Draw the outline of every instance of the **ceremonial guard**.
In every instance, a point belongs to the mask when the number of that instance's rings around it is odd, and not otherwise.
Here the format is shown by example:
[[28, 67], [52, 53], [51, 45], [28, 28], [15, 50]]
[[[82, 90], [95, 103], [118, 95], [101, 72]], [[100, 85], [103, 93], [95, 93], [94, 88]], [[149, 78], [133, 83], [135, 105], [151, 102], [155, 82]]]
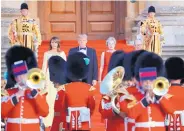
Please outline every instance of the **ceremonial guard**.
[[[7, 90], [8, 95], [3, 97], [1, 103], [2, 109], [1, 113], [2, 117], [7, 119], [6, 127], [6, 131], [26, 131], [30, 129], [36, 131], [40, 131], [40, 126], [41, 124], [40, 119], [41, 121], [40, 116], [44, 117], [47, 116], [48, 112], [48, 105], [46, 101], [46, 96], [41, 94], [41, 93], [36, 87], [34, 78], [41, 81], [35, 81], [39, 83], [43, 80], [44, 80], [43, 74], [39, 74], [39, 72], [30, 72], [31, 69], [37, 67], [37, 62], [35, 58], [34, 53], [28, 48], [23, 47], [19, 46], [14, 46], [8, 50], [5, 57], [6, 59], [6, 63], [8, 70], [8, 74], [12, 80], [16, 84], [12, 87], [8, 89]], [[38, 89], [40, 86], [42, 84], [38, 84]]]
[[168, 111], [169, 114], [166, 117], [166, 125], [168, 129], [168, 131], [184, 131], [184, 102], [183, 104], [184, 98], [184, 89], [180, 84], [181, 79], [184, 78], [184, 62], [181, 58], [177, 57], [171, 57], [166, 60], [165, 65], [167, 77], [170, 81], [171, 85], [169, 88], [168, 94], [172, 95], [171, 96], [170, 98], [161, 98], [159, 102], [160, 102], [164, 109]]
[[86, 78], [88, 74], [90, 61], [88, 57], [84, 54], [80, 52], [76, 52], [68, 56], [66, 67], [66, 73], [67, 79], [72, 82], [65, 85], [63, 89], [64, 95], [64, 100], [63, 104], [64, 108], [61, 109], [67, 111], [66, 121], [68, 126], [69, 131], [74, 130], [90, 130], [91, 126], [91, 115], [93, 114], [95, 107], [95, 96], [94, 98], [95, 89], [94, 87], [86, 83], [82, 82], [82, 80]]
[[49, 60], [48, 64], [49, 68], [50, 79], [54, 84], [55, 89], [56, 87], [57, 92], [56, 96], [52, 96], [55, 97], [54, 112], [54, 119], [51, 127], [51, 131], [61, 131], [65, 129], [66, 129], [66, 110], [64, 110], [62, 106], [63, 106], [64, 98], [64, 84], [66, 83], [66, 79], [64, 71], [65, 69], [66, 62], [62, 57], [58, 56], [52, 56]]
[[[141, 91], [138, 95], [140, 96], [141, 101], [136, 100], [136, 96], [132, 96], [131, 94], [125, 94], [120, 97], [120, 110], [126, 112], [128, 116], [129, 117], [135, 119], [135, 131], [165, 131], [165, 126], [164, 122], [166, 113], [162, 110], [161, 111], [160, 105], [155, 101], [160, 98], [154, 97], [157, 95], [153, 95], [153, 91], [151, 89], [153, 88], [150, 88], [153, 82], [153, 80], [155, 80], [157, 76], [162, 76], [163, 74], [163, 62], [161, 58], [157, 55], [153, 53], [148, 52], [144, 52], [139, 56], [137, 60], [134, 68], [136, 80], [141, 83], [140, 84], [139, 89], [140, 87]], [[125, 102], [128, 101], [128, 103]]]
[[21, 16], [13, 20], [13, 21], [10, 25], [8, 31], [8, 33], [11, 45], [19, 44], [25, 47], [27, 47], [35, 51], [37, 51], [38, 46], [41, 44], [41, 36], [39, 28], [37, 24], [36, 23], [35, 19], [30, 18], [28, 15], [28, 5], [26, 3], [22, 3], [20, 8], [21, 12]]
[[[113, 110], [111, 101], [111, 97], [105, 94], [102, 94], [101, 102], [100, 103], [99, 107], [99, 111], [101, 115], [102, 119], [102, 121], [105, 120], [106, 127], [106, 131], [113, 131], [111, 130], [115, 131], [124, 130], [124, 121], [125, 113], [123, 118]], [[120, 50], [116, 51], [112, 54], [112, 56], [110, 60], [109, 67], [108, 67], [109, 72], [113, 69], [118, 66], [123, 66], [124, 52]], [[106, 78], [107, 79], [102, 81], [102, 85], [99, 86], [101, 86], [108, 81], [110, 80]], [[116, 98], [115, 104], [118, 105], [118, 102]], [[109, 86], [107, 87], [106, 88], [110, 87], [112, 83], [107, 85]]]
[[141, 32], [143, 36], [143, 45], [145, 50], [156, 53], [156, 54], [161, 55], [162, 49], [161, 51], [162, 45], [162, 44], [164, 41], [163, 35], [163, 31], [161, 23], [155, 18], [155, 12], [156, 14], [155, 7], [151, 6], [150, 6], [148, 10], [148, 17], [145, 21], [144, 20], [142, 25], [141, 28]]

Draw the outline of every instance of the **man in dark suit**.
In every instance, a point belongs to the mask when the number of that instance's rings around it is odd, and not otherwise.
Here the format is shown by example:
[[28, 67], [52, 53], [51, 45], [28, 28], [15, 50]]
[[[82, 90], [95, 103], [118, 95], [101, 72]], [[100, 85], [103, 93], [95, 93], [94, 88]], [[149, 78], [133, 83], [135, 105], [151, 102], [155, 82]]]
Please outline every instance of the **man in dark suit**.
[[69, 55], [76, 52], [81, 52], [88, 56], [90, 60], [89, 71], [87, 78], [83, 81], [87, 82], [88, 84], [92, 84], [94, 87], [97, 83], [98, 75], [98, 65], [97, 61], [96, 50], [88, 47], [86, 46], [87, 42], [87, 35], [85, 34], [81, 34], [78, 36], [78, 40], [79, 46], [74, 48], [71, 48], [69, 52]]

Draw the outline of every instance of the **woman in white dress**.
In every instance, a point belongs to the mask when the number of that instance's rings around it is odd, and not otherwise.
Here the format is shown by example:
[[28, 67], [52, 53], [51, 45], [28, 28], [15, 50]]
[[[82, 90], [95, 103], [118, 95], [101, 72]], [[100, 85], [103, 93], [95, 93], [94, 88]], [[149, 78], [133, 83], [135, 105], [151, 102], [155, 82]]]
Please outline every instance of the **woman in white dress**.
[[49, 130], [52, 125], [54, 114], [54, 105], [57, 92], [55, 88], [54, 87], [53, 83], [50, 81], [48, 65], [48, 61], [51, 56], [59, 56], [63, 58], [65, 60], [66, 60], [66, 56], [64, 52], [60, 50], [60, 39], [57, 37], [52, 37], [50, 41], [50, 47], [49, 51], [45, 52], [44, 55], [42, 69], [43, 73], [46, 74], [46, 83], [45, 88], [46, 88], [48, 93], [46, 98], [49, 106], [49, 112], [48, 116], [43, 119], [46, 129], [47, 130]]

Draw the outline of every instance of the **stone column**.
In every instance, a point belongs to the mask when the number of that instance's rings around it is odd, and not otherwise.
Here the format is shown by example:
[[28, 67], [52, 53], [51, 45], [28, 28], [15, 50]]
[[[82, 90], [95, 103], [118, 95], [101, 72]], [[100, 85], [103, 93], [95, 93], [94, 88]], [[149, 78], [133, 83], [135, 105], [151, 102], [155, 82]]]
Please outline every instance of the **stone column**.
[[12, 21], [15, 18], [19, 16], [20, 12], [20, 6], [22, 2], [25, 2], [22, 0], [23, 1], [19, 0], [21, 1], [2, 1], [1, 4], [2, 4], [1, 7], [1, 77], [2, 75], [6, 70], [5, 60], [4, 57], [6, 52], [10, 46], [8, 36], [8, 29], [9, 25]]
[[138, 14], [139, 10], [138, 9], [138, 4], [139, 3], [135, 2], [136, 3], [129, 1], [126, 2], [127, 6], [127, 14], [125, 20], [125, 38], [127, 42], [127, 44], [132, 44], [133, 40], [132, 42], [133, 37], [132, 32], [132, 27], [134, 26], [134, 22], [135, 18]]

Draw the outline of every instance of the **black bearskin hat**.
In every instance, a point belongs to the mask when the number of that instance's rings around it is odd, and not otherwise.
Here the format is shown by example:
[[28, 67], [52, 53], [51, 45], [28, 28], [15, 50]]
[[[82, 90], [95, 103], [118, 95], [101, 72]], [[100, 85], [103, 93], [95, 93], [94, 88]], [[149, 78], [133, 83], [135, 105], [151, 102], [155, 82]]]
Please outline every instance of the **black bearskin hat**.
[[55, 83], [60, 83], [58, 84], [62, 85], [66, 83], [65, 76], [65, 68], [66, 62], [62, 57], [58, 56], [52, 56], [49, 60], [48, 64], [50, 77], [50, 81], [54, 82]]
[[137, 58], [143, 53], [147, 51], [145, 50], [137, 50], [126, 54], [124, 58], [124, 62], [125, 74], [125, 79], [123, 80], [130, 80], [134, 77], [135, 77], [134, 69]]
[[27, 3], [22, 3], [20, 9], [22, 10], [23, 9], [27, 9], [28, 11], [28, 7]]
[[89, 70], [89, 63], [90, 61], [88, 57], [84, 54], [80, 52], [75, 52], [77, 53], [74, 53], [68, 56], [66, 67], [66, 72], [67, 78], [71, 80], [72, 81], [78, 81], [86, 78], [88, 74]]
[[30, 49], [22, 46], [14, 46], [10, 48], [6, 53], [5, 57], [6, 61], [6, 65], [8, 69], [8, 79], [6, 88], [13, 87], [16, 82], [13, 74], [12, 67], [12, 66], [14, 63], [15, 62], [22, 60], [26, 62], [28, 70], [34, 68], [38, 67], [37, 66], [37, 60], [36, 60], [34, 52]]
[[150, 6], [148, 9], [148, 13], [152, 12], [156, 13], [155, 8], [154, 6]]
[[139, 81], [140, 80], [139, 77], [139, 69], [141, 68], [152, 67], [156, 67], [157, 71], [157, 76], [163, 76], [164, 74], [164, 67], [162, 58], [156, 54], [151, 52], [145, 52], [141, 54], [138, 58], [135, 64], [134, 70], [135, 74], [136, 81], [137, 80]]
[[165, 67], [167, 76], [168, 79], [172, 79], [175, 80], [184, 78], [184, 61], [179, 57], [170, 57], [172, 58], [168, 58], [165, 63]]
[[111, 57], [110, 60], [108, 68], [108, 72], [112, 70], [114, 68], [118, 66], [123, 66], [124, 57], [125, 53], [121, 50], [118, 50], [114, 52]]

